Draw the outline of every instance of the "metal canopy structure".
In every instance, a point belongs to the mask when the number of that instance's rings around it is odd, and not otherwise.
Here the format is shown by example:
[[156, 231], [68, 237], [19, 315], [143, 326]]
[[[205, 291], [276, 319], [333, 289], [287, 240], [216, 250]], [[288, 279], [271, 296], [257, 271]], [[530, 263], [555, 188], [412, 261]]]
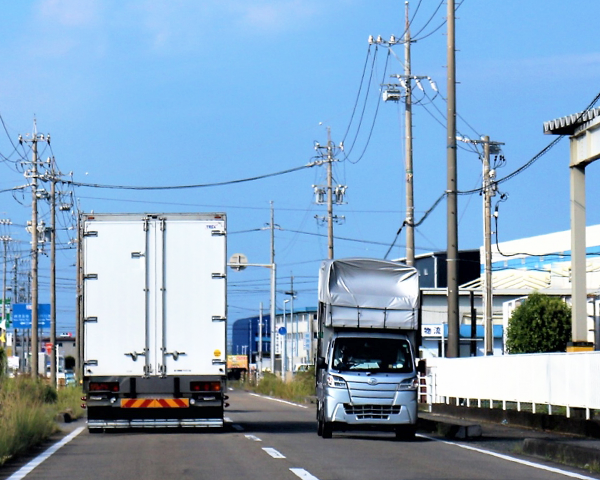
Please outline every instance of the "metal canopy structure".
[[569, 351], [585, 350], [593, 348], [587, 340], [586, 244], [586, 214], [585, 191], [585, 167], [600, 157], [600, 107], [563, 117], [544, 123], [544, 134], [570, 135], [570, 194], [571, 216], [572, 284], [572, 345]]

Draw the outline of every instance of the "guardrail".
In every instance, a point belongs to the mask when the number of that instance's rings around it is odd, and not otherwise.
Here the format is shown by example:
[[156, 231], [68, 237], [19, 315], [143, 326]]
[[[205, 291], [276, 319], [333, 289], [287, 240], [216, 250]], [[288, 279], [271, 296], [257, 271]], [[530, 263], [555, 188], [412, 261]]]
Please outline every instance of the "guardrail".
[[507, 408], [507, 402], [514, 402], [519, 411], [523, 404], [531, 404], [531, 411], [536, 414], [536, 406], [545, 405], [551, 415], [553, 406], [565, 407], [567, 418], [571, 415], [570, 408], [585, 408], [587, 420], [591, 415], [591, 410], [600, 409], [600, 352], [578, 352], [569, 353], [526, 354], [460, 358], [427, 358], [427, 389], [422, 393], [427, 399], [427, 403], [450, 403], [450, 399], [456, 399], [457, 403], [469, 406], [475, 401], [479, 407], [488, 403], [491, 409], [501, 401], [503, 410]]

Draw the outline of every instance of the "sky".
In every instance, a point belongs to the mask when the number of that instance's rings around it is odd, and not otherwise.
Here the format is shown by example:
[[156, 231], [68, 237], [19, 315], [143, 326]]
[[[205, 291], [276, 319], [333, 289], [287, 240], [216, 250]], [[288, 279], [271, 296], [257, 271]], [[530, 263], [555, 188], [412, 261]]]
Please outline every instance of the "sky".
[[[335, 257], [385, 257], [405, 216], [404, 141], [404, 104], [382, 101], [380, 85], [395, 81], [390, 75], [403, 73], [404, 45], [369, 47], [368, 36], [402, 37], [405, 30], [404, 1], [319, 0], [170, 0], [24, 0], [0, 5], [0, 217], [11, 220], [12, 226], [0, 225], [0, 234], [11, 236], [7, 258], [10, 285], [15, 254], [20, 256], [19, 273], [26, 274], [30, 238], [24, 228], [31, 215], [31, 190], [13, 188], [27, 185], [22, 161], [31, 159], [30, 144], [19, 145], [17, 137], [33, 133], [35, 119], [38, 133], [51, 134], [51, 145], [40, 144], [40, 159], [54, 157], [64, 179], [86, 184], [147, 187], [222, 184], [226, 185], [167, 190], [134, 190], [62, 185], [63, 203], [74, 207], [59, 213], [58, 291], [58, 332], [73, 331], [75, 322], [75, 222], [79, 212], [226, 212], [228, 216], [228, 254], [245, 253], [250, 263], [270, 263], [270, 207], [274, 202], [278, 305], [280, 310], [293, 276], [296, 308], [316, 306], [318, 264], [327, 256], [327, 228], [317, 218], [326, 215], [326, 206], [314, 204], [313, 186], [326, 184], [326, 166], [302, 167], [315, 162], [315, 142], [326, 144], [329, 126], [334, 144], [345, 143], [333, 167], [335, 185], [347, 185], [344, 203], [333, 212], [344, 220], [335, 225]], [[543, 122], [584, 110], [600, 91], [600, 47], [589, 19], [600, 17], [600, 3], [595, 0], [568, 2], [553, 0], [457, 0], [456, 49], [458, 136], [475, 140], [484, 134], [501, 144], [505, 162], [497, 167], [497, 178], [503, 178], [523, 166], [555, 138], [543, 134]], [[412, 74], [432, 78], [440, 93], [425, 79], [422, 91], [414, 89], [413, 106], [415, 217], [419, 221], [446, 189], [446, 4], [437, 0], [410, 1]], [[569, 153], [567, 137], [528, 168], [498, 186], [507, 199], [499, 204], [497, 237], [500, 242], [569, 229]], [[269, 270], [255, 266], [228, 274], [229, 320], [257, 315], [260, 303], [269, 309]], [[483, 243], [481, 195], [459, 195], [459, 249], [478, 249]], [[416, 254], [446, 250], [446, 207], [444, 199], [416, 229]], [[482, 160], [471, 144], [461, 143], [458, 152], [458, 189], [465, 192], [481, 185]], [[47, 254], [40, 257], [40, 302], [49, 302], [49, 271]], [[591, 208], [600, 198], [594, 186], [599, 166], [588, 166], [587, 203]], [[400, 234], [387, 258], [405, 256], [405, 233]], [[600, 224], [600, 211], [588, 208], [587, 225]], [[41, 217], [49, 224], [48, 203], [41, 201]]]

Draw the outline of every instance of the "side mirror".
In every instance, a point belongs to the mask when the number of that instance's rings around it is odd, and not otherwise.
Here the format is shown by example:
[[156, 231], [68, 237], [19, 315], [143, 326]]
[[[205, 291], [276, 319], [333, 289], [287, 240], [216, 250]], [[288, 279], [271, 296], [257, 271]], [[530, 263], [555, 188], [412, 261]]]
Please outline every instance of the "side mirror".
[[322, 369], [326, 367], [326, 362], [324, 357], [319, 356], [318, 358], [317, 356], [317, 367], [318, 369]]

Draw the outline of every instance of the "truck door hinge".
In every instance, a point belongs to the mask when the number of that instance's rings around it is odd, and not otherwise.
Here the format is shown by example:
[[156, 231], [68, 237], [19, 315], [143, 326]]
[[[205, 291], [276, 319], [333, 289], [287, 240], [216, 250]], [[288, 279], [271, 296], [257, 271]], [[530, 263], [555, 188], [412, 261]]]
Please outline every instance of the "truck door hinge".
[[141, 252], [131, 252], [131, 258], [140, 258], [145, 256], [145, 254]]
[[144, 370], [144, 376], [149, 376], [152, 372], [152, 365], [144, 365], [143, 372]]
[[94, 273], [84, 274], [84, 280], [93, 279], [98, 279], [98, 274]]
[[85, 231], [87, 232], [83, 232], [83, 236], [86, 237], [98, 237], [98, 231]]
[[212, 321], [215, 322], [222, 322], [226, 321], [227, 318], [225, 316], [221, 316], [215, 315], [213, 316], [212, 317]]
[[224, 273], [220, 273], [216, 272], [218, 273], [212, 273], [212, 278], [217, 279], [222, 278], [226, 278], [226, 274]]
[[166, 371], [166, 365], [163, 365], [159, 364], [158, 369], [158, 371], [161, 377], [165, 377], [167, 372]]
[[226, 235], [226, 231], [222, 230], [212, 230], [211, 233], [212, 236], [224, 236]]
[[84, 318], [84, 322], [89, 323], [97, 323], [98, 321], [98, 317], [94, 316], [92, 316]]

